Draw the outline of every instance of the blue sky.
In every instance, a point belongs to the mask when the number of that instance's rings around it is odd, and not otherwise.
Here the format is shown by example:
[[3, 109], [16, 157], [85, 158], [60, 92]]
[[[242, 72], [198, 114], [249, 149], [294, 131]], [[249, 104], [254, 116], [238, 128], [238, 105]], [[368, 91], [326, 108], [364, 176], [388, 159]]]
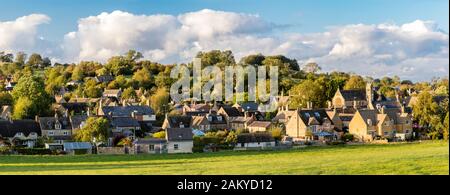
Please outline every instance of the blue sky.
[[111, 56], [122, 54], [130, 49], [136, 49], [142, 52], [146, 59], [163, 63], [179, 63], [191, 61], [197, 52], [216, 49], [225, 50], [232, 50], [237, 60], [246, 55], [260, 53], [267, 55], [276, 55], [280, 54], [296, 59], [302, 65], [313, 61], [319, 63], [323, 71], [346, 71], [374, 77], [392, 76], [397, 75], [403, 79], [420, 80], [428, 80], [434, 77], [443, 77], [449, 75], [449, 0], [271, 0], [101, 0], [79, 0], [75, 1], [49, 0], [34, 1], [22, 0], [0, 0], [0, 50], [14, 53], [19, 51], [40, 53], [51, 58], [53, 62], [78, 62], [84, 60], [94, 60], [104, 62]]
[[177, 15], [181, 13], [196, 11], [207, 8], [208, 9], [256, 14], [269, 21], [279, 24], [286, 24], [292, 27], [283, 30], [297, 32], [317, 32], [322, 31], [329, 26], [361, 23], [368, 24], [376, 24], [385, 22], [402, 23], [409, 22], [419, 19], [436, 21], [442, 30], [449, 33], [449, 0], [443, 0], [75, 0], [71, 1], [51, 0], [41, 0], [37, 3], [31, 3], [27, 0], [0, 0], [0, 21], [11, 20], [21, 16], [33, 13], [43, 13], [53, 18], [50, 24], [45, 26], [42, 32], [48, 35], [47, 39], [56, 40], [61, 39], [65, 33], [76, 30], [76, 23], [79, 18], [96, 15], [102, 12], [110, 12], [116, 10], [121, 10], [136, 14], [168, 14]]

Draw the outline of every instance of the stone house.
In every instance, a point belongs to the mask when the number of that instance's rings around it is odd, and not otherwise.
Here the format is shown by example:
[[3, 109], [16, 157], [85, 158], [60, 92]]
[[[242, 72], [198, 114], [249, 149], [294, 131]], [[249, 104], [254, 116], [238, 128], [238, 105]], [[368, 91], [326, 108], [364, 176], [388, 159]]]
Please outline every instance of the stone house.
[[324, 109], [308, 109], [302, 110], [298, 109], [294, 115], [291, 118], [286, 125], [286, 135], [292, 137], [296, 140], [310, 140], [333, 139], [337, 139], [339, 135], [335, 130], [333, 121], [329, 117]]
[[166, 132], [167, 148], [167, 152], [170, 153], [192, 153], [193, 145], [193, 137], [192, 128], [167, 128]]

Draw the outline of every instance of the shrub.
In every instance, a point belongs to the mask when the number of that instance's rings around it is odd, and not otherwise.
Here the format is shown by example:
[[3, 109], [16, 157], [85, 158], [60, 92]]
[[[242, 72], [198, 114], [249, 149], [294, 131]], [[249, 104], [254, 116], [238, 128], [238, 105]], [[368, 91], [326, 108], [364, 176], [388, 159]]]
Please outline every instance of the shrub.
[[43, 148], [16, 148], [15, 150], [18, 154], [27, 155], [51, 155], [52, 153], [53, 152], [49, 149]]
[[153, 134], [153, 137], [156, 138], [164, 139], [166, 135], [165, 132], [166, 131], [159, 131], [161, 132], [157, 132]]
[[0, 154], [4, 155], [7, 154], [11, 154], [11, 151], [9, 147], [0, 147]]
[[351, 141], [355, 140], [354, 139], [354, 135], [349, 133], [345, 133], [341, 138], [342, 140], [346, 142]]

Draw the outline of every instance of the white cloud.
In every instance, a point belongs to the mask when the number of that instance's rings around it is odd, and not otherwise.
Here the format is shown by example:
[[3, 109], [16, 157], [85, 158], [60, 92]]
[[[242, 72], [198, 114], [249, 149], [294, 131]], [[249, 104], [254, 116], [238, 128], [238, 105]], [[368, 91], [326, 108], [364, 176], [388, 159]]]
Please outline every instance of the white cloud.
[[16, 52], [17, 51], [32, 51], [36, 49], [41, 45], [46, 45], [46, 40], [42, 37], [38, 36], [37, 29], [40, 25], [48, 23], [51, 19], [47, 16], [42, 14], [33, 14], [21, 17], [20, 17], [12, 21], [0, 21], [0, 51]]
[[60, 59], [64, 62], [76, 62], [82, 60], [92, 60], [105, 61], [111, 56], [125, 53], [128, 49], [135, 49], [142, 52], [147, 59], [164, 63], [178, 63], [191, 61], [197, 52], [215, 49], [232, 50], [237, 60], [246, 55], [260, 53], [267, 55], [282, 54], [298, 60], [300, 64], [310, 61], [315, 61], [319, 63], [324, 71], [349, 71], [375, 77], [398, 75], [404, 79], [422, 80], [437, 76], [446, 76], [449, 72], [449, 42], [448, 34], [439, 30], [437, 24], [432, 21], [417, 20], [407, 24], [354, 24], [330, 27], [324, 32], [303, 34], [299, 33], [284, 33], [274, 30], [281, 27], [262, 19], [259, 15], [210, 10], [206, 9], [200, 11], [185, 13], [178, 15], [137, 15], [121, 11], [106, 13], [79, 19], [77, 31], [67, 33], [59, 47], [51, 46], [43, 39], [39, 39], [36, 30], [40, 24], [47, 23], [50, 19], [44, 15], [32, 15], [19, 18], [15, 21], [0, 23], [0, 34], [6, 34], [0, 38], [0, 50], [36, 50], [40, 52], [44, 51], [55, 59]]

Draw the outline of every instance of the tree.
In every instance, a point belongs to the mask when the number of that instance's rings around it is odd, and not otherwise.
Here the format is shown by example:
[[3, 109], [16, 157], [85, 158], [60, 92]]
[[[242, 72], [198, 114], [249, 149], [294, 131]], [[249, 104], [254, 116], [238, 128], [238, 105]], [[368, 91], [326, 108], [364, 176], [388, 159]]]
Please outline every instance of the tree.
[[24, 52], [18, 52], [16, 55], [15, 59], [15, 63], [16, 63], [22, 66], [24, 65], [26, 60], [27, 56]]
[[220, 67], [222, 68], [226, 66], [234, 65], [235, 64], [235, 60], [233, 54], [230, 50], [223, 51], [217, 50], [211, 50], [213, 51], [205, 52], [199, 52], [196, 57], [201, 58], [202, 66], [202, 67], [215, 65]]
[[150, 71], [146, 68], [143, 68], [135, 72], [132, 78], [134, 80], [138, 82], [139, 87], [142, 87], [146, 89], [150, 89], [154, 82], [153, 81]]
[[20, 119], [29, 118], [33, 117], [32, 113], [29, 112], [33, 110], [33, 105], [29, 98], [25, 97], [20, 97], [16, 102], [14, 105], [13, 113], [12, 118], [17, 120]]
[[365, 89], [366, 85], [365, 81], [364, 80], [361, 76], [355, 75], [354, 75], [350, 77], [350, 78], [346, 83], [344, 87], [344, 90], [352, 90], [361, 89]]
[[92, 79], [90, 79], [85, 82], [84, 94], [88, 97], [91, 98], [96, 98], [101, 97], [102, 93], [102, 89], [99, 85], [98, 86], [96, 81]]
[[83, 80], [84, 76], [84, 71], [83, 71], [81, 66], [77, 65], [79, 66], [76, 66], [73, 70], [71, 78], [74, 81], [79, 81]]
[[0, 106], [8, 105], [12, 105], [13, 103], [13, 96], [12, 98], [11, 94], [4, 92], [0, 92]]
[[311, 63], [308, 63], [304, 66], [303, 71], [305, 71], [307, 73], [314, 73], [314, 74], [320, 71], [321, 69], [321, 68], [318, 64], [314, 62], [309, 62]]
[[282, 129], [278, 127], [274, 128], [271, 129], [271, 134], [274, 139], [279, 141], [280, 139], [281, 141], [282, 135]]
[[312, 102], [314, 106], [319, 107], [324, 103], [320, 101], [322, 95], [323, 97], [323, 92], [321, 86], [320, 86], [315, 82], [311, 80], [305, 80], [299, 84], [295, 86], [291, 89], [291, 94], [296, 94], [291, 98], [290, 107], [296, 108], [299, 107], [305, 108], [306, 107], [308, 102]]
[[136, 91], [131, 87], [130, 87], [126, 89], [125, 89], [122, 94], [122, 99], [128, 100], [131, 99], [135, 100], [137, 97]]
[[117, 76], [123, 74], [128, 75], [131, 73], [131, 69], [132, 67], [128, 60], [125, 57], [121, 56], [115, 56], [110, 58], [105, 66], [113, 75]]
[[166, 111], [164, 106], [168, 105], [169, 101], [169, 94], [166, 89], [167, 88], [158, 88], [155, 93], [151, 96], [150, 101], [151, 106], [155, 111], [157, 115], [162, 115]]
[[109, 123], [107, 119], [101, 117], [97, 118], [93, 117], [89, 117], [86, 122], [86, 123], [83, 128], [77, 131], [74, 136], [75, 140], [83, 142], [93, 142], [94, 138], [96, 142], [105, 142], [107, 138], [108, 132]]
[[107, 87], [109, 89], [114, 89], [127, 88], [127, 82], [126, 78], [122, 75], [118, 75], [120, 76], [115, 77], [115, 80], [109, 83]]
[[418, 121], [421, 126], [426, 128], [427, 133], [434, 139], [441, 137], [444, 133], [445, 123], [444, 121], [447, 113], [443, 109], [447, 108], [441, 108], [437, 103], [433, 101], [433, 96], [428, 91], [424, 91], [419, 94], [417, 101], [413, 106], [413, 114], [414, 118]]
[[165, 131], [159, 131], [161, 132], [157, 132], [153, 134], [153, 138], [157, 138], [164, 139], [166, 135]]
[[445, 117], [444, 120], [444, 131], [443, 136], [445, 140], [448, 140], [449, 138], [449, 127], [450, 129], [449, 124], [449, 112], [447, 112]]
[[27, 113], [27, 118], [32, 118], [36, 115], [45, 115], [49, 110], [51, 102], [51, 98], [49, 94], [45, 91], [45, 87], [44, 82], [40, 77], [27, 75], [20, 78], [17, 84], [12, 91], [12, 95], [15, 102], [16, 102], [21, 98], [28, 98], [29, 103], [32, 105], [29, 109]]
[[126, 146], [131, 147], [133, 144], [133, 140], [127, 137], [125, 137], [121, 139], [117, 144], [117, 146]]
[[27, 64], [29, 66], [34, 67], [38, 67], [43, 65], [43, 60], [40, 54], [34, 53], [29, 57]]
[[0, 62], [13, 62], [14, 57], [13, 54], [2, 52], [0, 52]]

